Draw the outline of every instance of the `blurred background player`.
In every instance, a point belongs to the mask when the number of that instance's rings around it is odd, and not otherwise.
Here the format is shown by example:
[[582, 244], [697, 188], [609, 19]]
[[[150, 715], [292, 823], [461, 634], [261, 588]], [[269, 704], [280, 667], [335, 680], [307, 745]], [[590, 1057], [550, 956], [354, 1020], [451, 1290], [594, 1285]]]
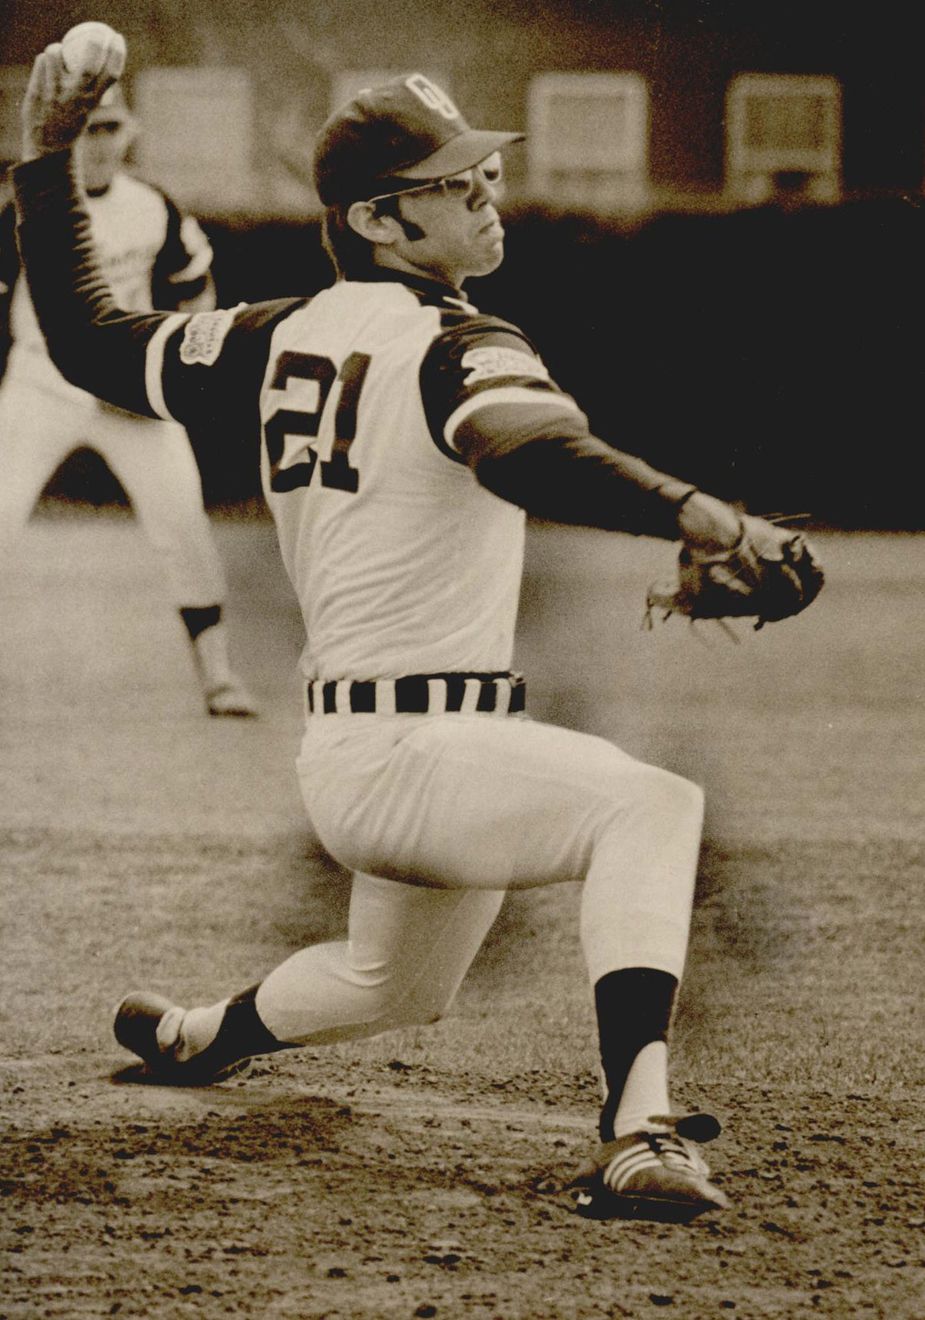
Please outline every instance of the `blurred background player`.
[[[256, 704], [230, 665], [222, 608], [226, 593], [225, 577], [204, 505], [200, 473], [185, 429], [176, 423], [138, 417], [99, 400], [65, 380], [50, 359], [19, 267], [14, 235], [15, 213], [11, 203], [0, 216], [0, 340], [10, 344], [0, 397], [0, 571], [48, 480], [71, 452], [84, 445], [97, 451], [123, 486], [144, 531], [162, 558], [167, 585], [188, 634], [209, 715], [253, 717]], [[164, 193], [128, 173], [122, 166], [137, 128], [120, 86], [115, 84], [92, 113], [76, 147], [98, 258], [123, 305], [136, 311], [153, 308], [199, 310], [215, 306], [210, 243], [194, 217], [184, 216]]]

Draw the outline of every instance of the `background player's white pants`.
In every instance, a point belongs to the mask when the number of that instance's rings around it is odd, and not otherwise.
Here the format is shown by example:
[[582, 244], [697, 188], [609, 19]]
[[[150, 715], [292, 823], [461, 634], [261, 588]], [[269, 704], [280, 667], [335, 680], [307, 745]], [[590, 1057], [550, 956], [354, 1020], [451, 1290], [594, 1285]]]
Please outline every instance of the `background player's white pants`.
[[161, 556], [171, 597], [176, 606], [203, 607], [223, 602], [227, 593], [224, 574], [203, 502], [200, 474], [185, 430], [176, 424], [135, 417], [102, 408], [89, 396], [55, 394], [10, 374], [0, 391], [0, 561], [19, 539], [42, 490], [61, 462], [79, 446], [90, 446], [102, 456], [127, 493], [142, 528]]
[[316, 1043], [374, 1034], [394, 1025], [432, 1021], [446, 1010], [499, 909], [504, 889], [583, 880], [580, 933], [591, 984], [610, 971], [632, 966], [657, 967], [680, 978], [683, 969], [702, 825], [703, 797], [699, 787], [670, 773], [641, 763], [602, 739], [516, 717], [453, 715], [422, 716], [338, 715], [310, 717], [298, 764], [304, 800], [319, 837], [337, 861], [355, 871], [348, 941], [315, 946], [296, 953], [266, 978], [257, 993], [257, 1008], [271, 1032], [287, 1042]]

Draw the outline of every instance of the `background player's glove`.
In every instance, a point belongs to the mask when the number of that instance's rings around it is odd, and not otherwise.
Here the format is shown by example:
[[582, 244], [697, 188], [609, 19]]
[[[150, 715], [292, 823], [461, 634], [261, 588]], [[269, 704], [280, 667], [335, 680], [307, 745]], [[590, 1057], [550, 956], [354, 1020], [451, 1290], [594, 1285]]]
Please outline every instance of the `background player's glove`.
[[652, 585], [647, 594], [647, 620], [650, 626], [654, 612], [662, 611], [665, 619], [675, 612], [693, 620], [755, 617], [755, 628], [799, 613], [816, 598], [824, 582], [824, 573], [810, 545], [800, 533], [753, 515], [740, 515], [741, 531], [738, 541], [728, 549], [708, 551], [686, 542], [679, 553], [676, 581], [663, 585]]

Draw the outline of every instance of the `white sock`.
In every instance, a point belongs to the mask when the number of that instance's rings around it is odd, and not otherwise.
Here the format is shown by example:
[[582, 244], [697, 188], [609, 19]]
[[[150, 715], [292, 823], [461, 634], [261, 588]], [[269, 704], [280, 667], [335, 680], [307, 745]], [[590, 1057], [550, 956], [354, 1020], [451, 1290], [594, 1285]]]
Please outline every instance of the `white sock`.
[[184, 1062], [199, 1054], [213, 1042], [220, 1028], [228, 1002], [227, 998], [212, 1006], [191, 1008], [184, 1013], [177, 1034], [179, 1038], [175, 1056], [179, 1062]]
[[200, 632], [192, 642], [194, 655], [204, 688], [210, 693], [231, 683], [235, 679], [229, 662], [227, 635], [224, 624], [219, 622]]
[[615, 1136], [619, 1138], [652, 1125], [650, 1121], [653, 1116], [664, 1116], [671, 1112], [668, 1091], [667, 1066], [667, 1047], [664, 1041], [653, 1041], [644, 1047], [636, 1057], [630, 1069], [619, 1103], [614, 1124]]

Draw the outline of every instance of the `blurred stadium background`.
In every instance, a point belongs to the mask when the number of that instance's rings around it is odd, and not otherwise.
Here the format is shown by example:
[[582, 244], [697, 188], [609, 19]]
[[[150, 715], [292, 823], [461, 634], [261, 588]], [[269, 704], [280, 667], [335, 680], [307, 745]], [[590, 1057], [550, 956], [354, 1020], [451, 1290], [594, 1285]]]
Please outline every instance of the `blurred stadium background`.
[[[846, 528], [922, 529], [925, 517], [911, 470], [919, 450], [924, 66], [912, 5], [758, 0], [493, 0], [376, 6], [354, 0], [246, 5], [243, 0], [156, 0], [36, 5], [30, 0], [3, 0], [0, 34], [0, 162], [17, 157], [18, 104], [32, 54], [80, 20], [102, 18], [126, 33], [131, 56], [126, 80], [143, 126], [133, 164], [202, 217], [213, 240], [221, 301], [312, 293], [332, 277], [318, 240], [318, 204], [307, 175], [313, 135], [334, 104], [378, 77], [419, 67], [445, 84], [473, 122], [526, 130], [528, 143], [509, 152], [508, 259], [500, 272], [471, 286], [476, 302], [521, 324], [535, 339], [556, 377], [582, 401], [599, 435], [757, 511], [806, 509], [817, 524]], [[260, 508], [255, 471], [229, 470], [216, 437], [195, 437], [210, 506]], [[52, 480], [46, 495], [107, 505], [125, 498], [100, 464], [82, 451]]]

